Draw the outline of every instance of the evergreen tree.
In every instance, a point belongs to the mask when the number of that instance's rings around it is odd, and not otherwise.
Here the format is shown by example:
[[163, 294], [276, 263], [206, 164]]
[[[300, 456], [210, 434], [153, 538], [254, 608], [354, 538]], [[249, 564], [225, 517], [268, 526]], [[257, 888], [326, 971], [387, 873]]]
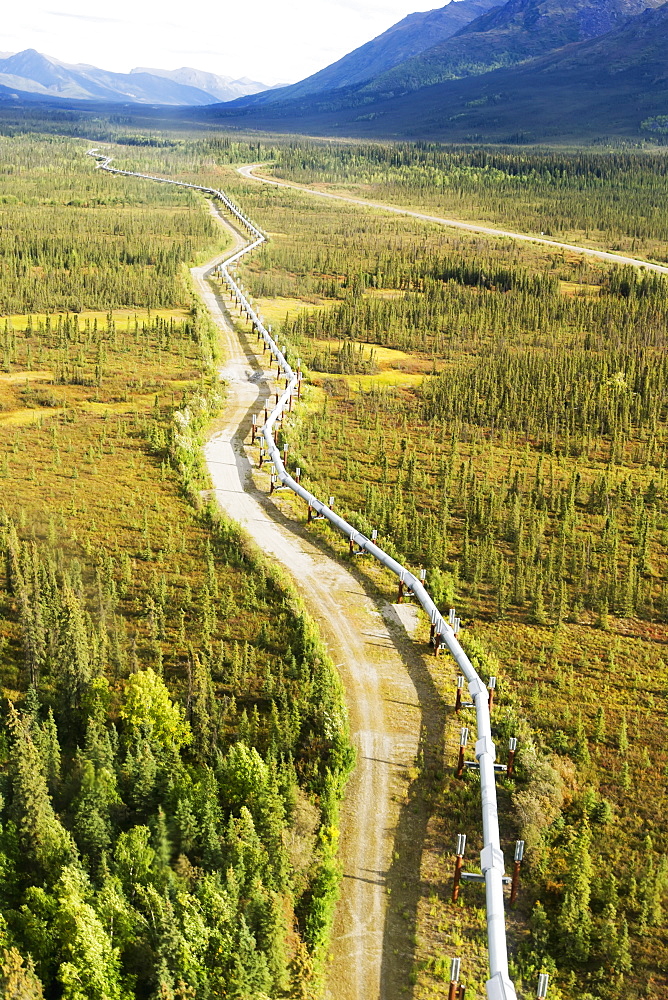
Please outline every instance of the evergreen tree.
[[24, 722], [10, 703], [9, 725], [12, 736], [11, 768], [13, 799], [13, 810], [19, 833], [19, 839], [24, 856], [35, 864], [43, 877], [56, 874], [62, 865], [75, 860], [76, 848], [70, 835], [63, 827], [55, 813], [49, 794], [41, 757]]
[[590, 853], [591, 834], [587, 820], [583, 819], [569, 856], [569, 869], [559, 919], [559, 928], [563, 950], [567, 957], [577, 962], [585, 962], [589, 958], [591, 946], [592, 916], [590, 908], [591, 888], [593, 869]]
[[58, 640], [56, 668], [59, 681], [64, 715], [73, 722], [79, 719], [84, 700], [92, 677], [91, 656], [84, 611], [78, 598], [70, 586], [66, 584], [63, 589], [58, 626]]
[[10, 941], [4, 918], [0, 917], [0, 994], [4, 1000], [43, 1000], [44, 995], [42, 984], [35, 973], [33, 964], [31, 959], [25, 960], [19, 951]]

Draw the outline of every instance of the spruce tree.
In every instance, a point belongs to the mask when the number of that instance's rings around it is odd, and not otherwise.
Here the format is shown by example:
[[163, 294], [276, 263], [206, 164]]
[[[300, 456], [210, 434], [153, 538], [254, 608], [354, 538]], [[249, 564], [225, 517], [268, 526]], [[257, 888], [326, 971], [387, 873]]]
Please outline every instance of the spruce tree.
[[593, 869], [590, 852], [591, 835], [588, 822], [584, 819], [573, 845], [569, 859], [569, 869], [559, 917], [559, 929], [564, 953], [570, 959], [579, 963], [586, 962], [589, 958], [591, 946], [592, 917], [590, 908], [591, 888]]
[[25, 858], [36, 866], [42, 877], [55, 875], [63, 865], [76, 859], [76, 848], [71, 836], [64, 828], [57, 817], [49, 794], [41, 756], [24, 722], [10, 702], [9, 715], [9, 726], [12, 737], [11, 760], [11, 774], [13, 798], [12, 807], [19, 834], [19, 840]]

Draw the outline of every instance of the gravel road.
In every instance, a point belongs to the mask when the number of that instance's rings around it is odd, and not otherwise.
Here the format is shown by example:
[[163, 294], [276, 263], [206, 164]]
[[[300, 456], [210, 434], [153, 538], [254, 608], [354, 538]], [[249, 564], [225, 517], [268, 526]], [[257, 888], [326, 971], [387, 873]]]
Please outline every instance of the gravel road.
[[542, 237], [518, 233], [471, 223], [416, 212], [398, 206], [394, 206], [322, 191], [291, 183], [269, 179], [254, 173], [263, 164], [252, 164], [239, 167], [238, 172], [246, 178], [279, 187], [283, 187], [324, 198], [341, 201], [369, 208], [373, 208], [438, 224], [453, 228], [547, 246], [570, 251], [619, 264], [648, 269], [663, 274], [668, 274], [668, 267], [615, 253], [560, 242]]

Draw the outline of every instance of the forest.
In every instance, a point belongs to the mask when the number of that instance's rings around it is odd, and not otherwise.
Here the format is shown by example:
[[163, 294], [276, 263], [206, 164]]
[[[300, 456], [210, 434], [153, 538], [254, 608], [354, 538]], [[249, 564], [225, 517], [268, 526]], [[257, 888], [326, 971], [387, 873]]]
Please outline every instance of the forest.
[[120, 183], [94, 170], [80, 143], [33, 135], [1, 140], [3, 181], [1, 299], [3, 306], [0, 396], [0, 678], [2, 689], [0, 804], [0, 993], [13, 1000], [50, 997], [72, 1000], [311, 997], [320, 982], [339, 875], [335, 844], [339, 801], [353, 759], [340, 683], [314, 625], [292, 585], [209, 500], [201, 447], [206, 429], [222, 402], [215, 370], [216, 336], [185, 281], [185, 266], [222, 243], [203, 202], [169, 187]]
[[664, 152], [576, 151], [441, 146], [437, 144], [386, 144], [302, 143], [282, 148], [271, 169], [278, 176], [303, 184], [313, 184], [333, 190], [354, 192], [357, 197], [447, 214], [451, 218], [501, 225], [514, 225], [518, 231], [549, 236], [558, 240], [631, 253], [664, 262], [668, 228], [665, 200], [662, 196], [668, 166]]
[[[310, 387], [282, 434], [309, 490], [336, 497], [337, 509], [365, 533], [377, 528], [383, 548], [419, 568], [441, 608], [456, 607], [463, 620], [462, 642], [483, 678], [498, 677], [492, 724], [502, 762], [510, 736], [519, 739], [516, 774], [498, 778], [503, 838], [527, 842], [520, 897], [508, 923], [518, 996], [533, 997], [538, 971], [550, 972], [552, 1000], [659, 1000], [668, 988], [665, 702], [668, 613], [668, 419], [664, 352], [668, 291], [665, 278], [580, 258], [573, 253], [486, 237], [259, 184], [238, 176], [234, 164], [263, 161], [265, 173], [383, 200], [667, 259], [662, 154], [333, 144], [177, 135], [166, 145], [119, 143], [116, 164], [225, 188], [271, 239], [239, 272], [260, 310], [302, 364]], [[214, 348], [205, 318], [193, 307], [181, 278], [186, 261], [216, 241], [205, 211], [186, 193], [90, 175], [67, 140], [18, 136], [0, 140], [5, 171], [12, 154], [62, 163], [56, 206], [34, 205], [34, 268], [53, 269], [51, 312], [15, 278], [22, 258], [5, 242], [0, 429], [5, 584], [2, 594], [3, 749], [3, 976], [30, 997], [309, 997], [317, 989], [337, 878], [334, 849], [337, 803], [352, 760], [340, 689], [311, 623], [289, 585], [202, 498], [202, 468], [183, 424], [200, 436], [218, 402], [210, 371]], [[418, 764], [411, 804], [429, 814], [407, 989], [414, 1000], [447, 994], [450, 956], [462, 953], [468, 997], [483, 997], [486, 962], [484, 893], [473, 884], [451, 903], [452, 854], [458, 832], [469, 835], [468, 866], [479, 848], [479, 789], [474, 772], [454, 776], [460, 726], [474, 722], [465, 708]], [[64, 264], [75, 249], [86, 259], [86, 224], [72, 222], [56, 262], [38, 237], [52, 207], [67, 219], [105, 211], [109, 198], [121, 199], [128, 232], [91, 228], [111, 260], [103, 313], [97, 285]], [[165, 214], [171, 214], [170, 261], [154, 288], [163, 298], [147, 310], [138, 289], [167, 259], [132, 251], [135, 243], [159, 244]], [[447, 658], [426, 657], [435, 689], [449, 714], [455, 698], [455, 670]], [[337, 557], [350, 558], [347, 544], [318, 522], [308, 529]], [[390, 600], [397, 600], [393, 583], [359, 560], [358, 570]], [[43, 198], [26, 168], [16, 182], [17, 199]], [[78, 983], [90, 967], [104, 968], [104, 984]], [[119, 269], [118, 236], [138, 258]], [[282, 510], [305, 522], [307, 512], [280, 498]], [[146, 208], [133, 224], [134, 199]]]
[[[427, 584], [444, 608], [454, 604], [464, 619], [463, 642], [483, 676], [498, 676], [494, 722], [499, 748], [513, 735], [521, 746], [516, 778], [498, 782], [506, 837], [521, 836], [527, 844], [526, 885], [510, 929], [515, 979], [530, 997], [538, 970], [551, 972], [551, 995], [602, 998], [663, 996], [667, 985], [665, 911], [668, 887], [665, 801], [668, 761], [665, 750], [667, 579], [666, 409], [664, 335], [668, 294], [665, 279], [583, 260], [574, 254], [453, 232], [344, 205], [327, 205], [294, 192], [254, 188], [230, 175], [228, 185], [275, 238], [244, 270], [244, 279], [287, 343], [312, 369], [309, 401], [286, 431], [292, 460], [316, 494], [336, 496], [337, 508], [364, 533], [377, 528], [384, 549], [427, 571]], [[463, 939], [469, 967], [484, 937], [483, 896], [469, 887], [463, 906], [449, 902], [450, 866], [430, 861], [417, 921], [413, 996], [433, 996], [447, 987], [448, 957]], [[431, 813], [429, 849], [452, 851], [457, 833], [475, 831], [477, 783], [469, 774], [463, 787], [452, 774], [459, 734], [456, 723], [446, 731], [446, 746], [424, 765], [426, 807]], [[655, 184], [653, 160], [641, 154], [623, 159], [638, 188]], [[455, 699], [451, 667], [432, 659], [431, 671], [447, 705]], [[570, 174], [598, 171], [604, 156], [563, 155]], [[624, 231], [630, 207], [609, 197], [609, 230]], [[647, 236], [661, 260], [666, 238], [659, 223]], [[480, 997], [484, 975], [470, 970], [469, 987]], [[282, 175], [281, 157], [298, 159], [299, 150], [281, 150], [273, 169]], [[536, 171], [535, 187], [547, 201], [551, 189]], [[618, 177], [617, 154], [610, 154], [609, 173]], [[325, 170], [308, 178], [321, 184], [331, 180]], [[345, 558], [345, 545], [331, 538], [331, 548]], [[390, 596], [392, 584], [369, 571]], [[418, 178], [424, 153], [414, 151]], [[518, 172], [528, 155], [514, 153]], [[460, 152], [462, 160], [492, 155]]]

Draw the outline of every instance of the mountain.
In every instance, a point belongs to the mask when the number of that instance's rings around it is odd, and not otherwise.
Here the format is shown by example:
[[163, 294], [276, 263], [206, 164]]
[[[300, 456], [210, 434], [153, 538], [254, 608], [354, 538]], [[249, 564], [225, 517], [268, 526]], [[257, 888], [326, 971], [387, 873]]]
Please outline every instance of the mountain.
[[[485, 73], [504, 66], [510, 66], [555, 50], [569, 44], [601, 36], [647, 9], [658, 9], [667, 0], [511, 0], [502, 5], [494, 5], [445, 38], [372, 77], [369, 72], [361, 83], [352, 83], [343, 72], [334, 72], [336, 67], [355, 57], [353, 67], [364, 63], [356, 55], [371, 46], [367, 56], [372, 57], [374, 46], [382, 40], [391, 48], [393, 36], [402, 37], [398, 29], [414, 18], [423, 18], [425, 27], [432, 15], [443, 15], [465, 5], [467, 0], [462, 0], [425, 15], [412, 15], [377, 39], [312, 77], [295, 85], [234, 102], [238, 106], [251, 107], [269, 103], [285, 107], [285, 113], [294, 117], [317, 109], [323, 112], [370, 105], [376, 101], [401, 95], [450, 79]], [[326, 91], [310, 89], [317, 77], [323, 80], [326, 76], [338, 85]], [[423, 41], [430, 33], [425, 31]]]
[[239, 102], [247, 107], [299, 98], [313, 94], [361, 84], [452, 36], [467, 24], [503, 2], [503, 0], [453, 0], [445, 6], [439, 9], [411, 14], [372, 40], [320, 71], [293, 85], [276, 89]]
[[96, 101], [185, 106], [207, 105], [222, 100], [231, 100], [243, 92], [252, 93], [262, 89], [264, 85], [247, 80], [234, 80], [186, 68], [170, 71], [134, 69], [130, 74], [115, 73], [84, 64], [70, 65], [31, 49], [0, 59], [0, 85], [23, 92], [28, 92], [45, 97]]
[[0, 85], [45, 96], [89, 100], [176, 105], [200, 105], [212, 103], [211, 95], [203, 91], [144, 73], [132, 74], [113, 73], [82, 64], [71, 66], [41, 54], [32, 48], [0, 60]]
[[176, 83], [188, 86], [204, 92], [214, 101], [227, 102], [260, 92], [274, 89], [264, 84], [244, 78], [237, 79], [187, 67], [174, 70], [166, 70], [150, 68], [136, 68], [131, 70], [131, 74], [147, 74], [168, 79]]
[[493, 9], [462, 28], [452, 37], [441, 42], [374, 79], [364, 90], [368, 93], [393, 95], [449, 79], [484, 73], [553, 51], [568, 44], [598, 37], [624, 24], [628, 19], [648, 8], [659, 8], [666, 0], [510, 0], [504, 5]]
[[652, 137], [642, 123], [654, 118], [662, 129], [668, 120], [668, 4], [654, 9], [650, 8], [600, 38], [572, 44], [517, 66], [437, 84], [391, 98], [378, 97], [362, 107], [326, 107], [320, 98], [254, 110], [217, 106], [198, 110], [194, 113], [208, 122], [302, 134], [387, 139], [401, 139], [466, 142], [587, 142], [621, 136], [629, 138]]

